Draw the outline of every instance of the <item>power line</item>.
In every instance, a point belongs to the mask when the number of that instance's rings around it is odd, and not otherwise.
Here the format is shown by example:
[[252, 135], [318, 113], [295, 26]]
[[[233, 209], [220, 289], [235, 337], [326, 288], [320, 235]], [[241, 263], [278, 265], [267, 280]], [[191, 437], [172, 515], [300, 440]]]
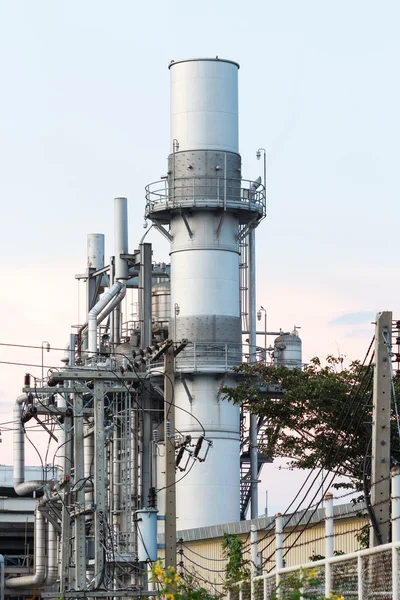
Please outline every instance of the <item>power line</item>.
[[59, 369], [59, 366], [54, 366], [37, 364], [25, 363], [18, 362], [4, 361], [0, 361], [0, 364], [12, 365], [17, 366], [24, 366], [38, 368], [57, 369]]
[[[369, 372], [373, 361], [374, 354], [372, 354], [368, 367], [357, 389], [353, 399], [349, 403], [347, 412], [343, 420], [345, 420], [351, 407], [357, 398], [357, 395], [361, 393], [362, 388], [365, 378]], [[318, 502], [315, 508], [311, 514], [305, 525], [289, 548], [286, 551], [284, 555], [285, 556], [298, 540], [307, 528], [311, 520], [322, 500], [322, 497]], [[307, 512], [310, 508], [311, 504], [318, 494], [329, 475], [330, 471], [328, 471], [313, 497], [310, 504], [306, 510]], [[357, 433], [360, 425], [364, 416], [362, 412], [353, 434], [353, 438]], [[333, 481], [340, 471], [341, 467], [340, 464], [334, 472], [331, 480], [328, 486], [332, 485]], [[336, 448], [333, 458], [334, 461], [338, 456], [339, 452], [343, 449], [343, 445]], [[365, 361], [371, 349], [374, 339], [373, 337], [365, 358], [359, 370], [365, 363]], [[348, 432], [353, 423], [355, 414], [346, 428], [345, 436]], [[324, 467], [322, 466], [312, 484], [313, 485], [320, 473]], [[372, 380], [373, 373], [371, 373], [370, 379], [367, 385], [367, 390]], [[299, 525], [299, 522], [290, 533], [291, 536]], [[273, 556], [271, 555], [262, 563], [264, 564]], [[288, 539], [289, 533], [284, 540]], [[289, 521], [287, 521], [284, 527], [286, 526]], [[343, 444], [346, 438], [344, 437]], [[369, 402], [370, 398], [366, 401]]]
[[[326, 467], [327, 462], [333, 450], [332, 446], [327, 454], [323, 465], [319, 469], [312, 482], [293, 512], [297, 512], [314, 485], [321, 473]], [[351, 408], [364, 381], [366, 374], [365, 373], [353, 399], [350, 400], [347, 405], [347, 410], [345, 415], [339, 415], [339, 418], [343, 417], [341, 424], [337, 421], [335, 429], [340, 430], [343, 426]], [[285, 511], [282, 516], [286, 515], [296, 499], [304, 488], [307, 482], [314, 473], [315, 466], [314, 468], [309, 474], [294, 499]], [[374, 341], [374, 336], [371, 341], [365, 356], [363, 362], [359, 367], [358, 372], [360, 374], [370, 352]], [[263, 537], [258, 541], [260, 542], [267, 538], [273, 529], [274, 527], [275, 520], [274, 520]], [[329, 470], [321, 485], [318, 489], [317, 493], [324, 484], [329, 473]], [[357, 378], [353, 383], [351, 390], [353, 392], [357, 383]], [[309, 510], [313, 501], [312, 499], [305, 511]], [[370, 368], [374, 356], [372, 355], [368, 369]], [[268, 548], [273, 543], [271, 541], [264, 549]], [[347, 427], [349, 427], [352, 422], [351, 420]], [[322, 500], [317, 503], [317, 508]], [[335, 456], [336, 456], [338, 449], [337, 447]]]

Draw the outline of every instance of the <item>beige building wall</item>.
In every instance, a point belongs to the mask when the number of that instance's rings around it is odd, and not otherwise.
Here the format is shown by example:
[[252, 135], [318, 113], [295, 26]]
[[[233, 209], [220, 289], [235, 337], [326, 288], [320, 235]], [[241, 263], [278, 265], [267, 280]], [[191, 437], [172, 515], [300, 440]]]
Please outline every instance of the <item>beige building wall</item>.
[[[205, 585], [213, 586], [221, 592], [224, 580], [226, 562], [223, 557], [222, 547], [223, 535], [221, 526], [222, 535], [200, 539], [187, 539], [189, 536], [182, 532], [183, 541], [177, 544], [177, 565], [182, 561], [183, 567], [178, 567], [178, 573], [182, 568], [185, 574], [192, 573]], [[324, 522], [320, 520], [316, 523], [311, 523], [297, 539], [304, 526], [301, 522], [297, 528], [287, 526], [284, 531], [284, 551], [294, 544], [285, 557], [285, 566], [292, 566], [309, 562], [311, 557], [315, 555], [325, 556]], [[359, 550], [360, 546], [356, 536], [368, 521], [365, 517], [354, 516], [354, 512], [347, 517], [341, 516], [335, 519], [335, 551], [347, 553]], [[258, 529], [259, 549], [264, 564], [263, 573], [275, 569], [275, 534], [272, 526]], [[244, 556], [250, 561], [250, 532], [236, 534], [244, 543]], [[234, 533], [232, 524], [226, 528], [229, 533]], [[164, 552], [160, 549], [160, 559]], [[192, 530], [197, 532], [202, 530]]]

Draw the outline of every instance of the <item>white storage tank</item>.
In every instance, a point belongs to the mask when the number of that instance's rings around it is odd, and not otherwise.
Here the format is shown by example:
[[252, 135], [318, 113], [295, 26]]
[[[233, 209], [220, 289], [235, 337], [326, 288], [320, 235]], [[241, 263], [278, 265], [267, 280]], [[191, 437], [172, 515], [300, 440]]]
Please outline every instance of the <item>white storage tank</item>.
[[296, 326], [291, 333], [286, 333], [282, 332], [274, 341], [274, 359], [275, 365], [282, 365], [288, 368], [295, 369], [293, 368], [302, 369], [302, 342], [297, 331]]
[[171, 311], [171, 304], [170, 281], [163, 281], [158, 283], [154, 283], [152, 287], [152, 311], [153, 323], [155, 326], [168, 328]]

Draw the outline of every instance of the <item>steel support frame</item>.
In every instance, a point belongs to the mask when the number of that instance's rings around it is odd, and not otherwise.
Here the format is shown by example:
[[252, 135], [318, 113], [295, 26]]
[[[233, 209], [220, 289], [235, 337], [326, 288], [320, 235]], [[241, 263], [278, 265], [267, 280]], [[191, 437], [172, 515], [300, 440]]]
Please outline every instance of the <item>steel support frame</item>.
[[106, 509], [105, 452], [104, 419], [104, 397], [105, 395], [104, 382], [95, 379], [93, 400], [94, 404], [94, 474], [94, 516], [95, 538], [95, 586], [98, 587], [103, 583], [105, 564], [105, 549], [107, 534], [106, 530], [107, 526], [105, 513]]
[[[86, 544], [85, 521], [85, 514], [74, 514], [74, 531], [75, 577], [75, 588], [82, 591], [86, 586]], [[84, 468], [83, 417], [83, 402], [81, 394], [73, 394], [74, 416], [74, 478], [75, 482], [82, 482], [84, 479]], [[76, 501], [78, 506], [84, 507], [85, 501], [85, 486], [78, 486], [76, 493]]]
[[176, 567], [176, 495], [175, 472], [175, 421], [174, 388], [175, 381], [174, 372], [174, 349], [171, 345], [165, 353], [164, 366], [165, 375], [164, 386], [164, 417], [165, 461], [166, 475], [165, 492], [166, 496], [165, 501], [165, 567]]

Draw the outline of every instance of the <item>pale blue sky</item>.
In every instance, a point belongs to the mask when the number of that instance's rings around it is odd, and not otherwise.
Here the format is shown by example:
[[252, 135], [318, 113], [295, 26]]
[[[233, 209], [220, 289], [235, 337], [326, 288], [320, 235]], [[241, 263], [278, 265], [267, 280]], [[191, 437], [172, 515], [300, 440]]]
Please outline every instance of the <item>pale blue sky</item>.
[[[72, 277], [85, 267], [86, 235], [89, 231], [105, 232], [112, 253], [112, 198], [121, 194], [129, 198], [131, 250], [143, 234], [144, 186], [164, 174], [169, 147], [169, 60], [216, 55], [240, 62], [240, 141], [244, 178], [257, 178], [262, 166], [254, 157], [258, 146], [266, 147], [269, 155], [268, 216], [258, 230], [258, 302], [267, 308], [270, 328], [301, 326], [306, 360], [316, 354], [323, 356], [338, 350], [354, 358], [362, 354], [372, 331], [369, 315], [377, 310], [399, 310], [398, 233], [400, 226], [399, 190], [400, 138], [399, 24], [400, 5], [397, 0], [370, 1], [352, 0], [330, 2], [305, 0], [250, 2], [205, 0], [201, 3], [182, 1], [140, 3], [126, 0], [106, 1], [3, 0], [0, 4], [0, 190], [1, 206], [0, 235], [3, 287], [1, 305], [2, 341], [38, 344], [47, 339], [54, 345], [64, 345], [70, 324], [77, 321], [77, 286]], [[5, 416], [20, 388], [23, 368], [0, 366], [0, 398]], [[40, 361], [40, 353], [0, 352], [0, 360]], [[154, 232], [155, 259], [168, 260], [168, 249], [164, 240]], [[343, 319], [337, 319], [348, 313], [365, 313], [365, 320]]]

